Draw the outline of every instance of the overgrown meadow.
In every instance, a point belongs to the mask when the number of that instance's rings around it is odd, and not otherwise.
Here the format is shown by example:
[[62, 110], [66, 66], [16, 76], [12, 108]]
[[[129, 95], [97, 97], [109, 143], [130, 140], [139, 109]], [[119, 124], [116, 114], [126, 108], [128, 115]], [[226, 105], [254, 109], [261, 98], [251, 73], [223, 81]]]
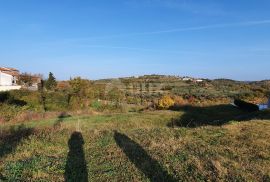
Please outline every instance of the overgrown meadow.
[[0, 136], [0, 181], [149, 181], [153, 182], [186, 181], [270, 181], [270, 146], [269, 142], [270, 134], [270, 111], [247, 112], [234, 107], [229, 104], [233, 98], [239, 98], [256, 103], [265, 101], [267, 96], [268, 82], [242, 83], [225, 80], [207, 81], [203, 84], [179, 81], [175, 78], [161, 77], [152, 77], [147, 80], [143, 78], [130, 79], [108, 85], [109, 80], [91, 81], [78, 78], [65, 82], [59, 82], [56, 86], [49, 89], [42, 88], [38, 91], [30, 91], [24, 90], [1, 93], [0, 98], [1, 117]]

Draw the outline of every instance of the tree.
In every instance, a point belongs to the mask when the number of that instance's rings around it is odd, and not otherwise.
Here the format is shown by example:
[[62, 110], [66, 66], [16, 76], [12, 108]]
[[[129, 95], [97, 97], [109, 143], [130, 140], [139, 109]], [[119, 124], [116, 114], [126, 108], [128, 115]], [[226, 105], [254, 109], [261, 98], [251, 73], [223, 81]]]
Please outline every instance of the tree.
[[33, 84], [33, 78], [31, 74], [29, 73], [22, 73], [19, 77], [18, 83], [21, 85], [23, 85], [29, 87]]
[[150, 91], [150, 85], [148, 81], [145, 85], [146, 89], [146, 90], [148, 93], [149, 95]]
[[40, 98], [40, 104], [42, 105], [44, 113], [45, 112], [47, 111], [46, 104], [46, 97], [44, 91], [44, 80], [41, 80], [41, 82], [39, 86]]
[[140, 83], [140, 95], [141, 105], [143, 105], [143, 85], [141, 81]]
[[89, 105], [89, 99], [92, 99], [91, 86], [91, 81], [84, 79], [81, 78], [81, 77], [77, 77], [75, 78], [70, 80], [69, 83], [71, 88], [69, 94], [69, 105], [73, 107], [75, 106], [76, 107], [80, 106], [81, 107], [85, 107]]
[[49, 74], [49, 76], [46, 82], [45, 86], [47, 90], [53, 90], [56, 86], [57, 84], [56, 79], [51, 71]]
[[71, 87], [72, 93], [77, 96], [81, 97], [85, 97], [87, 92], [87, 90], [90, 86], [90, 81], [83, 79], [81, 77], [77, 77], [75, 78], [70, 80], [69, 83]]
[[124, 94], [121, 90], [116, 87], [114, 87], [114, 88], [110, 90], [107, 94], [107, 99], [111, 101], [117, 103], [115, 104], [120, 104], [124, 99]]

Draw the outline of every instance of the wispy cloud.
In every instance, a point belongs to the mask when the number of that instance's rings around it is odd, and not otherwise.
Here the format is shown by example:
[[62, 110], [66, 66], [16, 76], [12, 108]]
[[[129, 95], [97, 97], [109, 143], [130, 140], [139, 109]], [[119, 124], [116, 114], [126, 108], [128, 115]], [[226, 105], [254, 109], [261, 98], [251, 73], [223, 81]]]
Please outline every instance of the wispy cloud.
[[82, 44], [80, 45], [79, 46], [79, 47], [94, 48], [112, 49], [122, 49], [135, 51], [152, 52], [159, 53], [176, 54], [204, 54], [200, 52], [190, 51], [185, 51], [181, 50], [177, 51], [167, 51], [154, 49], [146, 48], [127, 47], [125, 46], [114, 46], [98, 45], [94, 45]]
[[[150, 48], [139, 48], [135, 47], [119, 46], [98, 45], [86, 44], [80, 44], [74, 45], [72, 46], [76, 46], [86, 48], [109, 49], [113, 49], [128, 50], [136, 52], [150, 52], [154, 53], [167, 54], [167, 55], [171, 54], [178, 55], [182, 55], [211, 56], [212, 52], [207, 51], [189, 50], [179, 49], [178, 51], [177, 49], [171, 50], [154, 49]], [[268, 54], [270, 50], [267, 46], [267, 48], [260, 47], [262, 48], [239, 47], [236, 49], [235, 47], [233, 48], [219, 50], [215, 50], [221, 55], [225, 54], [228, 55], [232, 54], [236, 56], [240, 56], [255, 55], [259, 56], [263, 55]]]
[[[191, 54], [204, 55], [207, 53], [192, 51], [185, 51], [181, 50], [169, 51], [160, 50], [144, 48], [129, 47], [123, 46], [112, 46], [96, 44], [97, 41], [102, 40], [118, 38], [126, 38], [130, 37], [154, 35], [167, 34], [183, 32], [197, 31], [204, 30], [219, 29], [226, 28], [249, 27], [264, 25], [270, 25], [270, 19], [265, 19], [267, 20], [250, 21], [231, 23], [215, 24], [190, 27], [176, 28], [172, 29], [162, 30], [143, 32], [132, 33], [103, 36], [84, 37], [80, 38], [74, 38], [61, 40], [54, 42], [45, 43], [41, 44], [47, 46], [61, 45], [70, 46], [95, 48], [110, 49], [121, 49], [139, 51], [155, 52], [159, 53], [176, 54]], [[94, 45], [89, 42], [93, 41]]]
[[68, 40], [75, 41], [85, 40], [108, 39], [112, 38], [129, 37], [138, 36], [149, 35], [164, 34], [182, 32], [193, 31], [206, 30], [211, 29], [228, 28], [247, 27], [255, 26], [264, 25], [270, 24], [270, 19], [265, 19], [267, 20], [249, 21], [232, 23], [216, 24], [198, 26], [190, 27], [175, 28], [171, 29], [162, 30], [143, 32], [132, 33], [120, 34], [104, 36], [97, 36], [80, 38], [70, 39]]
[[142, 34], [159, 34], [166, 33], [181, 32], [186, 31], [199, 30], [210, 29], [219, 28], [236, 27], [250, 26], [266, 24], [270, 24], [270, 20], [262, 20], [258, 21], [253, 21], [243, 22], [233, 23], [221, 24], [217, 24], [201, 26], [192, 27], [182, 28], [178, 28], [166, 30], [157, 31], [141, 33]]
[[132, 6], [139, 7], [158, 7], [170, 9], [175, 9], [173, 10], [188, 12], [196, 14], [215, 15], [222, 15], [227, 14], [222, 8], [222, 4], [217, 2], [217, 1], [208, 0], [208, 3], [206, 0], [202, 1], [182, 0], [130, 0], [126, 2], [126, 3]]

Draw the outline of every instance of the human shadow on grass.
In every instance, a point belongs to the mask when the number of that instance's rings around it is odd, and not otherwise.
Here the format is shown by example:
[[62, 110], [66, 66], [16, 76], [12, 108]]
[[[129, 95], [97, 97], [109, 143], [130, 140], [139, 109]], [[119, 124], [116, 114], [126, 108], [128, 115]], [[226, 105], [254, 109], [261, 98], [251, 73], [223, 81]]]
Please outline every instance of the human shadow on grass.
[[117, 144], [122, 150], [133, 164], [148, 177], [151, 182], [174, 182], [178, 181], [172, 176], [154, 159], [137, 143], [125, 135], [115, 131], [114, 136], [114, 138]]
[[253, 112], [241, 110], [238, 108], [231, 105], [227, 105], [223, 104], [225, 105], [219, 105], [202, 107], [186, 105], [187, 106], [180, 106], [172, 108], [171, 109], [171, 110], [184, 112], [185, 113], [178, 118], [174, 118], [166, 125], [169, 127], [197, 127], [207, 125], [220, 126], [227, 123], [231, 121], [248, 121], [255, 118], [260, 118], [265, 117], [270, 119], [270, 117], [265, 115], [264, 112], [258, 111]]
[[12, 127], [7, 131], [2, 131], [0, 134], [0, 159], [11, 153], [15, 150], [22, 140], [28, 138], [32, 133], [33, 135], [34, 129], [32, 128], [27, 128], [23, 125], [21, 125], [17, 127]]
[[88, 182], [88, 175], [87, 164], [85, 158], [83, 146], [84, 144], [84, 140], [82, 134], [79, 132], [73, 132], [68, 142], [69, 149], [69, 153], [68, 153], [66, 165], [65, 170], [65, 181], [68, 182]]

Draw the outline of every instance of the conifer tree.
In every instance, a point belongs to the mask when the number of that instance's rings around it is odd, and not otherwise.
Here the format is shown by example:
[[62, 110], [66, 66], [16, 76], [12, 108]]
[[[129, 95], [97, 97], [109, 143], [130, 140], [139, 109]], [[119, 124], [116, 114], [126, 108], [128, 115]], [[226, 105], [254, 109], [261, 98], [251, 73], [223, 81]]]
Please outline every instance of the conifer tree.
[[49, 76], [46, 82], [45, 86], [47, 90], [53, 90], [56, 86], [57, 84], [56, 79], [51, 71], [49, 74]]

